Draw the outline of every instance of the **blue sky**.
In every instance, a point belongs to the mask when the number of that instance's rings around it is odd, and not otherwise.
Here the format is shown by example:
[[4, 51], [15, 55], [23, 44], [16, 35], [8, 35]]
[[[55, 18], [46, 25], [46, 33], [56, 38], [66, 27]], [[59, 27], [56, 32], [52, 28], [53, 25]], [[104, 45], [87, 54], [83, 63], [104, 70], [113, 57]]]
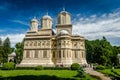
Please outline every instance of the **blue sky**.
[[120, 45], [120, 0], [0, 0], [0, 36], [3, 40], [7, 37], [9, 37], [11, 41], [12, 46], [15, 46], [13, 45], [17, 42], [23, 41], [22, 40], [27, 30], [28, 31], [29, 29], [29, 23], [31, 19], [32, 19], [35, 15], [40, 22], [40, 18], [45, 15], [48, 10], [48, 14], [52, 17], [54, 21], [53, 27], [55, 30], [55, 26], [57, 22], [57, 16], [60, 11], [62, 11], [63, 7], [65, 7], [66, 11], [67, 11], [72, 14], [73, 32], [75, 34], [79, 34], [85, 36], [85, 38], [90, 40], [97, 39], [101, 39], [103, 35], [104, 36], [113, 44], [111, 45]]

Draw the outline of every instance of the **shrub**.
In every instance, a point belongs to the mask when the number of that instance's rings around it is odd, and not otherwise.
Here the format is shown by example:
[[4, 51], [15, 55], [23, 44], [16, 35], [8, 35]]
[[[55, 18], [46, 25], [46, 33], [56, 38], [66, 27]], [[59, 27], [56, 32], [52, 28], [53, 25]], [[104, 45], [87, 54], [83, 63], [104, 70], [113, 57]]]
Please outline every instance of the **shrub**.
[[98, 70], [104, 70], [106, 68], [104, 66], [100, 65], [95, 68]]
[[39, 65], [35, 67], [35, 70], [43, 70], [43, 66], [41, 65]]
[[44, 67], [44, 70], [69, 70], [69, 68], [67, 67]]
[[71, 70], [78, 70], [80, 67], [81, 66], [77, 63], [73, 63], [71, 66]]
[[111, 65], [108, 65], [104, 68], [109, 69], [113, 68], [112, 67]]
[[2, 69], [3, 70], [14, 70], [15, 68], [15, 63], [11, 62], [7, 62], [9, 63], [4, 63]]
[[77, 76], [81, 78], [86, 77], [86, 74], [82, 67], [81, 66], [78, 70], [78, 72]]

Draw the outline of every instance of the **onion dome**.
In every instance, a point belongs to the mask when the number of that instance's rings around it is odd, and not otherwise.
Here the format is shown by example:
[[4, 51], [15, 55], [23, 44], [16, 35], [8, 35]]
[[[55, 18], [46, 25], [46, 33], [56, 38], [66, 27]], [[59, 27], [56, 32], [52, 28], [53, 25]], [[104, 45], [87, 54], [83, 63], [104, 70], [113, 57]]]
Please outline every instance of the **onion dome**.
[[63, 9], [60, 13], [62, 14], [63, 13], [71, 14], [65, 10], [65, 8], [63, 8]]
[[65, 30], [61, 30], [60, 33], [61, 34], [69, 34], [69, 32]]
[[15, 51], [14, 53], [13, 51], [12, 53], [7, 56], [11, 56], [15, 57], [16, 55]]
[[38, 21], [35, 16], [31, 21], [32, 22], [38, 22]]
[[51, 19], [52, 21], [52, 19], [48, 14], [48, 13], [42, 17], [44, 18], [42, 19]]

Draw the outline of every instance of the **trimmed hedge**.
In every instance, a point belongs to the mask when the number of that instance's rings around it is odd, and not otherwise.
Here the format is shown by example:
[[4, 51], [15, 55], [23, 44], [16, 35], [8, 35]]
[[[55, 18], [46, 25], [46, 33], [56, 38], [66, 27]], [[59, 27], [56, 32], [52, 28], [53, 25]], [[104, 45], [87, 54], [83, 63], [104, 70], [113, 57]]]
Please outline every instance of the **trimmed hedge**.
[[77, 63], [73, 63], [71, 66], [71, 70], [78, 70], [80, 67], [81, 66]]
[[6, 62], [8, 63], [4, 63], [2, 69], [3, 70], [14, 70], [15, 68], [15, 63], [11, 62]]
[[35, 70], [35, 67], [16, 67], [16, 70]]
[[[69, 70], [71, 68], [67, 67], [43, 67], [44, 70]], [[16, 67], [16, 70], [35, 70], [37, 68], [35, 67]]]
[[35, 67], [35, 70], [43, 70], [43, 66], [41, 65], [39, 65]]

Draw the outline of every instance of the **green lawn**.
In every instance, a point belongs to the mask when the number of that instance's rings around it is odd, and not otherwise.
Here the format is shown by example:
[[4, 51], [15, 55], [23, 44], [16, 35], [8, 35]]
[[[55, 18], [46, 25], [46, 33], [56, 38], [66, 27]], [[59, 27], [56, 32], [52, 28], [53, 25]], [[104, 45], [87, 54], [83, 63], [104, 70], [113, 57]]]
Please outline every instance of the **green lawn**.
[[88, 77], [84, 78], [80, 78], [76, 77], [77, 73], [77, 71], [65, 70], [40, 70], [42, 71], [36, 70], [7, 70], [9, 71], [5, 70], [7, 71], [3, 70], [0, 70], [0, 80], [95, 80], [97, 79], [90, 77], [92, 76], [86, 75]]
[[104, 70], [97, 70], [102, 73], [103, 73], [108, 76], [110, 76], [116, 78], [118, 80], [119, 79], [120, 80], [120, 69], [114, 69], [112, 72], [111, 69], [106, 69]]

